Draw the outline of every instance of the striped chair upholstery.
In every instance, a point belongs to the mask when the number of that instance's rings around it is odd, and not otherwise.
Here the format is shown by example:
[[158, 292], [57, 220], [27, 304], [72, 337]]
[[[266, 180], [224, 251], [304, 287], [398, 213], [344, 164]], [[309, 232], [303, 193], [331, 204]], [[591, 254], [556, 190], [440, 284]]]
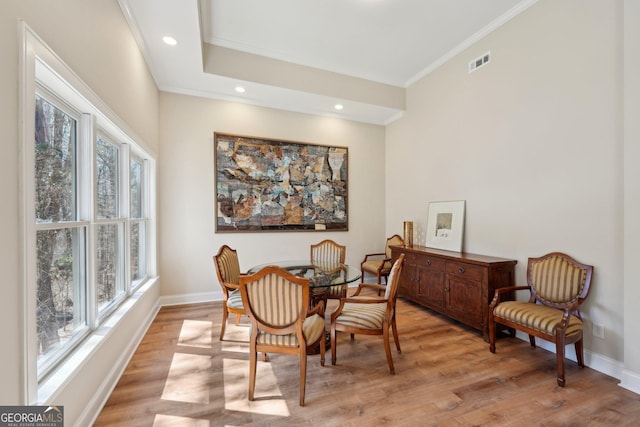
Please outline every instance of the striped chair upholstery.
[[324, 365], [325, 347], [324, 343], [325, 329], [323, 302], [309, 311], [309, 280], [303, 277], [295, 276], [286, 270], [275, 266], [268, 266], [254, 274], [240, 277], [240, 291], [243, 303], [251, 320], [249, 400], [254, 400], [257, 352], [295, 354], [299, 355], [300, 371], [300, 405], [304, 407], [304, 400], [306, 380], [306, 361], [307, 349], [320, 344], [321, 365]]
[[[337, 331], [349, 332], [353, 340], [353, 334], [382, 335], [390, 373], [395, 374], [393, 362], [391, 355], [388, 329], [391, 328], [398, 353], [401, 352], [398, 338], [396, 322], [396, 312], [395, 308], [401, 270], [404, 262], [404, 253], [394, 263], [390, 272], [387, 286], [376, 284], [361, 283], [353, 296], [341, 299], [338, 308], [331, 314], [331, 339], [332, 365], [336, 364]], [[384, 292], [384, 296], [380, 297], [375, 295], [371, 296], [360, 295], [361, 291], [368, 288], [378, 292]]]
[[[529, 258], [527, 273], [528, 285], [497, 289], [493, 300], [489, 308], [489, 331], [490, 351], [495, 353], [496, 324], [501, 324], [513, 330], [520, 330], [528, 334], [531, 346], [535, 348], [535, 337], [556, 343], [557, 375], [557, 384], [564, 387], [565, 381], [564, 347], [568, 344], [574, 343], [579, 367], [583, 367], [583, 322], [578, 308], [588, 295], [593, 270], [592, 266], [581, 264], [566, 254], [555, 252], [539, 258]], [[527, 302], [509, 300], [516, 290], [527, 290], [531, 293]]]
[[[310, 248], [310, 259], [312, 264], [317, 264], [325, 267], [329, 269], [333, 266], [338, 266], [345, 263], [346, 255], [346, 246], [341, 245], [330, 239], [326, 239], [316, 244], [312, 244]], [[332, 299], [339, 299], [347, 296], [347, 285], [338, 285], [329, 287], [326, 297]]]
[[223, 341], [226, 328], [226, 324], [229, 313], [236, 314], [235, 324], [239, 324], [240, 316], [245, 313], [241, 297], [238, 289], [239, 283], [240, 269], [237, 251], [224, 244], [213, 258], [218, 280], [223, 292], [223, 316], [221, 324], [220, 336], [220, 340]]

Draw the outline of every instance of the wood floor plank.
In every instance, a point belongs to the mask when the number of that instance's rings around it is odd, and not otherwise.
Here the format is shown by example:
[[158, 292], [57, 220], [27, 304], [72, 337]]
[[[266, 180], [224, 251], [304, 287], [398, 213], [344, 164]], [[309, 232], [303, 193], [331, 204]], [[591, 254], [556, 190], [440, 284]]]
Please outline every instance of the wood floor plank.
[[[262, 426], [285, 425], [360, 426], [364, 425], [423, 426], [583, 426], [636, 426], [640, 420], [640, 396], [619, 387], [615, 379], [588, 368], [580, 369], [575, 362], [567, 362], [566, 388], [557, 387], [555, 376], [555, 355], [543, 349], [531, 349], [528, 343], [509, 337], [498, 340], [496, 354], [489, 353], [488, 345], [477, 332], [401, 298], [398, 302], [398, 325], [402, 354], [398, 354], [392, 346], [396, 375], [389, 374], [381, 338], [376, 336], [357, 336], [352, 342], [347, 334], [338, 334], [337, 365], [332, 366], [328, 348], [326, 366], [320, 366], [318, 354], [308, 356], [305, 408], [298, 405], [298, 361], [296, 357], [274, 354], [265, 362], [258, 362], [255, 402], [247, 401], [248, 373], [248, 320], [244, 316], [239, 325], [228, 323], [225, 342], [219, 342], [221, 307], [219, 302], [167, 307], [161, 309], [96, 421], [95, 426]], [[334, 308], [335, 301], [330, 301], [329, 312]]]

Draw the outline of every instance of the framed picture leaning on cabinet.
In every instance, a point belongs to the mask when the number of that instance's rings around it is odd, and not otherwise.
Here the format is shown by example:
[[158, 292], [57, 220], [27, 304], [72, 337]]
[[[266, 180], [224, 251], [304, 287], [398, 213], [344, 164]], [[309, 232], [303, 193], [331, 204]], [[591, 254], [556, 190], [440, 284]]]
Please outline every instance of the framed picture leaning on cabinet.
[[456, 201], [445, 201], [429, 202], [427, 220], [426, 242], [425, 246], [433, 248], [458, 252], [462, 251], [464, 225], [465, 203], [464, 199]]

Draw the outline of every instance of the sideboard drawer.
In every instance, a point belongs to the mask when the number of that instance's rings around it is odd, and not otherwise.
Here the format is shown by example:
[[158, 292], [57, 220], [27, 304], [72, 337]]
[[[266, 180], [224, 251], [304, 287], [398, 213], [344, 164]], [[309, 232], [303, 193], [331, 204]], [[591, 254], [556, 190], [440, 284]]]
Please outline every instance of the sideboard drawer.
[[435, 270], [440, 271], [445, 271], [445, 261], [441, 259], [437, 258], [429, 257], [423, 257], [417, 264], [423, 268]]
[[465, 277], [471, 280], [482, 280], [484, 268], [480, 266], [455, 262], [446, 262], [446, 273]]

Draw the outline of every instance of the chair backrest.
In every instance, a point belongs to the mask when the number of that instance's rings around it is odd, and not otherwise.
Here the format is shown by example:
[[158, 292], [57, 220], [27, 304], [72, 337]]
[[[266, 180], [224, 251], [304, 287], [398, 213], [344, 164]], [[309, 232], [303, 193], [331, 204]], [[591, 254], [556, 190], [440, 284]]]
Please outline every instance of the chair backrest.
[[228, 283], [236, 285], [239, 284], [240, 269], [237, 251], [224, 244], [219, 250], [219, 251], [214, 257], [214, 262], [219, 282], [224, 288], [224, 283]]
[[298, 325], [301, 333], [302, 324], [307, 314], [309, 303], [309, 280], [303, 277], [296, 276], [284, 269], [276, 266], [267, 266], [252, 275], [240, 276], [240, 290], [247, 312], [252, 320], [257, 322], [258, 328], [272, 334], [289, 334], [295, 331]]
[[395, 261], [392, 267], [388, 277], [388, 282], [386, 286], [385, 293], [385, 297], [391, 301], [394, 306], [395, 304], [395, 300], [398, 292], [400, 275], [404, 262], [405, 254], [401, 254], [399, 258]]
[[563, 309], [573, 305], [577, 306], [588, 296], [593, 270], [592, 266], [580, 263], [566, 254], [555, 252], [536, 258], [529, 258], [527, 270], [527, 281], [532, 290], [531, 301], [537, 300], [541, 304]]
[[399, 246], [404, 244], [403, 238], [396, 234], [387, 239], [386, 245], [385, 248], [385, 257], [387, 258], [391, 258], [392, 254], [391, 253], [391, 246]]
[[313, 264], [327, 265], [344, 264], [346, 256], [346, 246], [341, 245], [330, 239], [326, 239], [316, 244], [312, 244], [310, 248], [310, 259]]

